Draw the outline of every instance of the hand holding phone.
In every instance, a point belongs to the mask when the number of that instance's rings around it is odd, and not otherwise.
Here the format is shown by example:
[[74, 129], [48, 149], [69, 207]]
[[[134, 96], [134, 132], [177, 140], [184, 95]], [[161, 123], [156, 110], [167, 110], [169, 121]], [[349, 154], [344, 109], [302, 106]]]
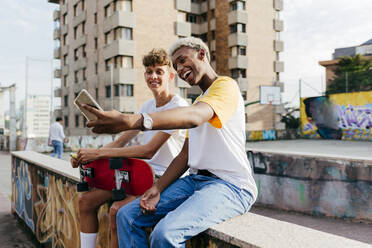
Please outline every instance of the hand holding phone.
[[86, 105], [90, 106], [99, 110], [103, 110], [94, 99], [88, 92], [87, 90], [83, 89], [78, 95], [74, 101], [74, 103], [85, 117], [88, 121], [97, 120], [97, 117], [92, 113], [82, 107], [82, 104], [86, 104]]

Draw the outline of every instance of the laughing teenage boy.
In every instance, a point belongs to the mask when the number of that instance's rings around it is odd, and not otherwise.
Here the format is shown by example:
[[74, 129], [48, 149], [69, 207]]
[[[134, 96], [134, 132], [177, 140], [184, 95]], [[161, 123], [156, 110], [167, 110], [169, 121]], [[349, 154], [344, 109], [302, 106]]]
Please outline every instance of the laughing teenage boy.
[[[179, 155], [174, 159], [160, 179], [140, 198], [122, 207], [117, 214], [117, 224], [120, 247], [148, 247], [146, 233], [143, 227], [155, 226], [150, 238], [150, 247], [184, 247], [187, 240], [216, 224], [247, 212], [255, 201], [257, 194], [257, 190], [245, 151], [245, 118], [244, 103], [238, 85], [233, 79], [223, 76], [218, 76], [209, 63], [210, 55], [207, 47], [200, 39], [190, 37], [177, 40], [170, 48], [170, 53], [174, 67], [180, 77], [191, 85], [198, 85], [203, 92], [196, 100], [192, 106], [179, 108], [150, 114], [146, 118], [137, 114], [129, 115], [120, 113], [116, 111], [99, 111], [88, 106], [84, 107], [97, 116], [99, 120], [88, 122], [88, 127], [93, 127], [93, 131], [97, 133], [109, 133], [133, 129], [152, 130], [189, 128], [188, 136]], [[190, 175], [183, 178], [179, 177], [190, 167]]]

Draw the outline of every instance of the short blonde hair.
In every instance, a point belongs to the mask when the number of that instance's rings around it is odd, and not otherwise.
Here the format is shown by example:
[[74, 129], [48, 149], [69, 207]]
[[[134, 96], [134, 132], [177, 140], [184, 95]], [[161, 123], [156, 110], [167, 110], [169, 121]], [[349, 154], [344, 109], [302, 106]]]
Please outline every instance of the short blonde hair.
[[144, 56], [142, 61], [144, 66], [146, 67], [150, 66], [161, 65], [161, 66], [166, 65], [170, 67], [171, 67], [171, 62], [167, 53], [165, 50], [160, 48], [161, 49], [152, 49], [149, 53]]
[[173, 43], [169, 49], [169, 55], [172, 56], [176, 51], [182, 47], [188, 47], [196, 50], [199, 51], [202, 49], [205, 51], [208, 62], [210, 61], [210, 54], [208, 46], [204, 43], [201, 39], [193, 37], [185, 37], [187, 38], [183, 38], [179, 39]]

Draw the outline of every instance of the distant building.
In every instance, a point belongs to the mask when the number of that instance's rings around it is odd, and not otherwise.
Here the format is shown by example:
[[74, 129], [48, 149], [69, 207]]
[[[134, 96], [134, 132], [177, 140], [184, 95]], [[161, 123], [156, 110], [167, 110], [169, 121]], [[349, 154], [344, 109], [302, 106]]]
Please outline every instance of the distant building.
[[[180, 37], [195, 36], [205, 41], [211, 52], [211, 64], [218, 74], [231, 76], [238, 81], [242, 94], [247, 102], [259, 100], [259, 85], [283, 85], [280, 81], [280, 73], [284, 71], [284, 64], [280, 59], [280, 54], [284, 48], [284, 42], [279, 38], [284, 26], [279, 14], [283, 8], [283, 0], [258, 0], [254, 1], [240, 0], [103, 0], [96, 1], [85, 0], [48, 0], [48, 2], [59, 4], [53, 15], [55, 23], [54, 37], [58, 45], [54, 51], [54, 58], [60, 60], [62, 67], [55, 70], [55, 77], [61, 79], [61, 87], [55, 91], [55, 97], [61, 97], [62, 109], [56, 109], [55, 115], [63, 117], [67, 135], [85, 135], [90, 133], [85, 127], [86, 121], [73, 104], [74, 99], [81, 89], [87, 89], [105, 110], [113, 108], [122, 112], [132, 113], [137, 111], [143, 102], [152, 96], [146, 85], [143, 75], [142, 56], [155, 47], [167, 48]], [[252, 130], [272, 129], [278, 126], [279, 118], [273, 118], [276, 110], [275, 106], [255, 104], [247, 107], [247, 129]], [[193, 99], [201, 93], [199, 87], [191, 87], [177, 77], [170, 89], [185, 98]]]
[[318, 63], [326, 69], [326, 87], [327, 89], [330, 82], [333, 78], [334, 76], [334, 72], [333, 72], [336, 68], [338, 64], [339, 60], [340, 57], [347, 56], [354, 56], [358, 54], [362, 55], [368, 59], [372, 60], [372, 38], [364, 43], [358, 46], [341, 48], [337, 48], [335, 49], [333, 55], [332, 53], [333, 60], [321, 61]]
[[50, 117], [50, 95], [47, 96], [29, 96], [27, 100], [27, 104], [26, 109], [27, 107], [26, 126], [26, 133], [25, 137], [29, 138], [40, 137], [49, 137]]

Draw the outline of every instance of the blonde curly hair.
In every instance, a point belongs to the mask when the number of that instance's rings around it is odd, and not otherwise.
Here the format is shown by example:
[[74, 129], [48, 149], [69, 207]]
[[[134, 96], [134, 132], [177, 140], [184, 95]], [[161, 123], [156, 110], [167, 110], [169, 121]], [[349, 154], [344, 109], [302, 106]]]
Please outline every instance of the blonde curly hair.
[[199, 51], [202, 49], [205, 51], [206, 56], [208, 60], [209, 63], [210, 59], [210, 54], [208, 46], [204, 43], [201, 39], [193, 37], [185, 37], [187, 38], [183, 38], [179, 39], [173, 43], [169, 49], [169, 55], [172, 56], [179, 48], [184, 47], [188, 47], [196, 50]]

